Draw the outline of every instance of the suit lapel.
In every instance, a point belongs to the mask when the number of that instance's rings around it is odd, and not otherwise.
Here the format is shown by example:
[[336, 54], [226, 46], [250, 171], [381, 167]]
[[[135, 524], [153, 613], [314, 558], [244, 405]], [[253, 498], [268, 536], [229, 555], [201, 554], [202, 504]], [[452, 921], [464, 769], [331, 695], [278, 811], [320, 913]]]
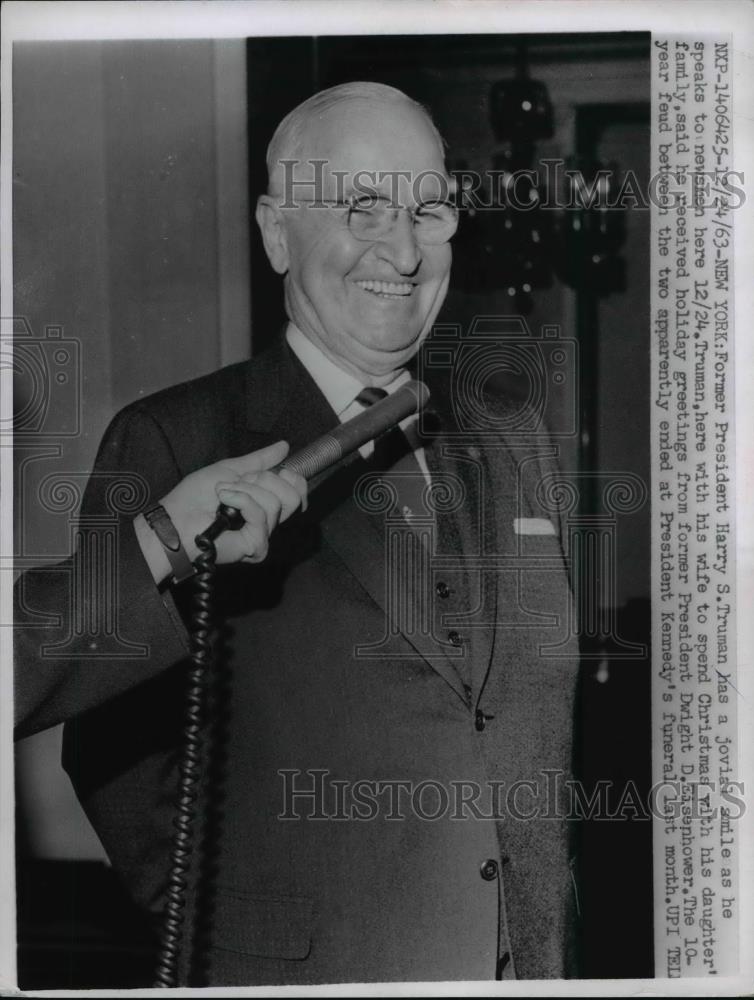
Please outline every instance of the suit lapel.
[[[466, 695], [461, 678], [453, 663], [453, 654], [460, 653], [454, 647], [441, 643], [430, 631], [420, 627], [406, 627], [406, 619], [413, 620], [415, 626], [419, 608], [431, 601], [432, 576], [425, 566], [414, 573], [408, 572], [398, 562], [402, 591], [396, 594], [391, 567], [396, 567], [396, 546], [400, 545], [401, 534], [391, 534], [380, 515], [370, 515], [359, 509], [352, 500], [338, 505], [321, 523], [323, 540], [340, 558], [356, 579], [384, 613], [384, 634], [379, 642], [359, 647], [355, 655], [366, 662], [382, 659], [423, 659], [445, 680], [465, 703]], [[344, 472], [350, 472], [353, 486], [361, 473], [368, 469], [367, 463], [358, 460]], [[418, 611], [416, 615], [394, 615], [396, 600], [406, 603], [402, 606]], [[425, 555], [417, 544], [413, 551], [420, 559]], [[329, 481], [319, 488], [324, 491], [331, 485]], [[407, 538], [410, 545], [414, 537], [410, 533]]]
[[267, 435], [288, 441], [293, 452], [303, 447], [339, 424], [338, 418], [312, 378], [282, 337], [281, 342], [277, 344], [268, 366], [268, 376], [261, 387], [263, 395], [254, 401], [254, 419], [258, 427], [258, 415], [260, 410], [268, 416]]
[[[385, 641], [375, 646], [361, 648], [356, 655], [365, 661], [388, 657], [424, 658], [465, 702], [466, 696], [461, 679], [453, 664], [463, 653], [422, 629], [407, 627], [402, 615], [397, 622], [390, 613], [391, 601], [395, 601], [395, 593], [390, 591], [388, 536], [383, 515], [366, 513], [353, 499], [354, 488], [360, 477], [371, 468], [358, 454], [345, 460], [311, 493], [306, 517], [319, 526], [322, 542], [335, 552], [349, 571], [385, 614]], [[259, 411], [267, 407], [268, 418], [265, 440], [286, 439], [294, 451], [336, 426], [338, 419], [311, 376], [283, 340], [269, 353], [266, 382], [258, 388], [253, 420], [259, 427]], [[431, 600], [432, 571], [401, 575], [406, 588], [400, 596], [409, 608], [417, 608]], [[406, 639], [411, 651], [407, 653]]]

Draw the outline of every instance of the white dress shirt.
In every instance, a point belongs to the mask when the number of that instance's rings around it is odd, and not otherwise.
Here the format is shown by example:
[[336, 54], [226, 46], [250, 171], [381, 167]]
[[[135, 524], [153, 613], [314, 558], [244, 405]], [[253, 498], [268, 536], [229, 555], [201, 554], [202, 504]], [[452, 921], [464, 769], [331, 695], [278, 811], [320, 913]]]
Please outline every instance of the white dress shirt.
[[[313, 379], [342, 423], [359, 414], [366, 408], [356, 398], [367, 384], [340, 368], [331, 360], [290, 321], [286, 331], [287, 342]], [[424, 450], [418, 439], [418, 414], [414, 413], [399, 423], [412, 447], [418, 464], [428, 483], [431, 481]], [[410, 373], [402, 368], [393, 380], [382, 388], [390, 395], [411, 379]], [[373, 442], [369, 441], [359, 449], [363, 457], [368, 458], [373, 452]]]

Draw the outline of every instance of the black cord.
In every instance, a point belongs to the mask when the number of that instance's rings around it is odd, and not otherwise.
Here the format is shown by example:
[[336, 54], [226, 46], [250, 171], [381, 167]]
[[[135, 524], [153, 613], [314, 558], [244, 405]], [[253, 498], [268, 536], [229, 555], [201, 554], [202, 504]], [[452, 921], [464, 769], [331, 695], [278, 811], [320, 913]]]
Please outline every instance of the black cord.
[[191, 656], [193, 664], [187, 679], [185, 725], [183, 731], [183, 744], [179, 773], [179, 787], [177, 809], [175, 817], [171, 864], [155, 985], [160, 988], [177, 986], [177, 971], [184, 929], [188, 875], [193, 853], [202, 756], [202, 728], [207, 684], [212, 661], [212, 594], [217, 555], [215, 545], [208, 532], [195, 538], [201, 552], [195, 561], [197, 572], [194, 578], [195, 589], [192, 605]]
[[193, 855], [203, 748], [202, 729], [207, 687], [213, 662], [213, 645], [212, 641], [213, 613], [212, 603], [217, 556], [215, 540], [223, 531], [240, 529], [244, 523], [242, 515], [233, 508], [221, 504], [214, 521], [205, 532], [196, 536], [195, 542], [200, 551], [194, 562], [196, 573], [193, 579], [195, 589], [192, 600], [191, 654], [192, 666], [187, 678], [186, 703], [186, 717], [179, 774], [178, 802], [174, 819], [174, 832], [163, 927], [154, 986], [170, 988], [177, 985], [178, 964], [184, 933], [188, 875]]

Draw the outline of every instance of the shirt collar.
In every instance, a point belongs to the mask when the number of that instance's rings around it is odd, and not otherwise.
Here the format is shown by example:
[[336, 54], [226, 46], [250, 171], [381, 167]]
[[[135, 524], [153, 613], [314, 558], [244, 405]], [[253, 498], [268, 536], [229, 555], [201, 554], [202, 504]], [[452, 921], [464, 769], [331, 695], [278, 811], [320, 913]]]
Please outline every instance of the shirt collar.
[[[336, 414], [340, 417], [353, 402], [361, 390], [365, 387], [365, 383], [339, 367], [324, 354], [319, 347], [306, 337], [293, 323], [289, 322], [286, 331], [286, 341], [315, 382]], [[389, 395], [410, 379], [410, 374], [406, 369], [402, 369], [391, 383], [383, 387]]]

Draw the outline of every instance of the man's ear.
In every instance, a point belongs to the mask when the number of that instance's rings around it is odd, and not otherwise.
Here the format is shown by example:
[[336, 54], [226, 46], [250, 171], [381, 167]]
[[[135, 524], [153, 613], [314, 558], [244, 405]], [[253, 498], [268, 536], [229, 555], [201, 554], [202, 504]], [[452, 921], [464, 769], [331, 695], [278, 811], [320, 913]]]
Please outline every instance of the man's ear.
[[256, 220], [260, 229], [265, 250], [271, 265], [277, 273], [283, 275], [289, 270], [289, 255], [283, 214], [276, 200], [268, 195], [261, 195], [258, 200], [256, 210]]

